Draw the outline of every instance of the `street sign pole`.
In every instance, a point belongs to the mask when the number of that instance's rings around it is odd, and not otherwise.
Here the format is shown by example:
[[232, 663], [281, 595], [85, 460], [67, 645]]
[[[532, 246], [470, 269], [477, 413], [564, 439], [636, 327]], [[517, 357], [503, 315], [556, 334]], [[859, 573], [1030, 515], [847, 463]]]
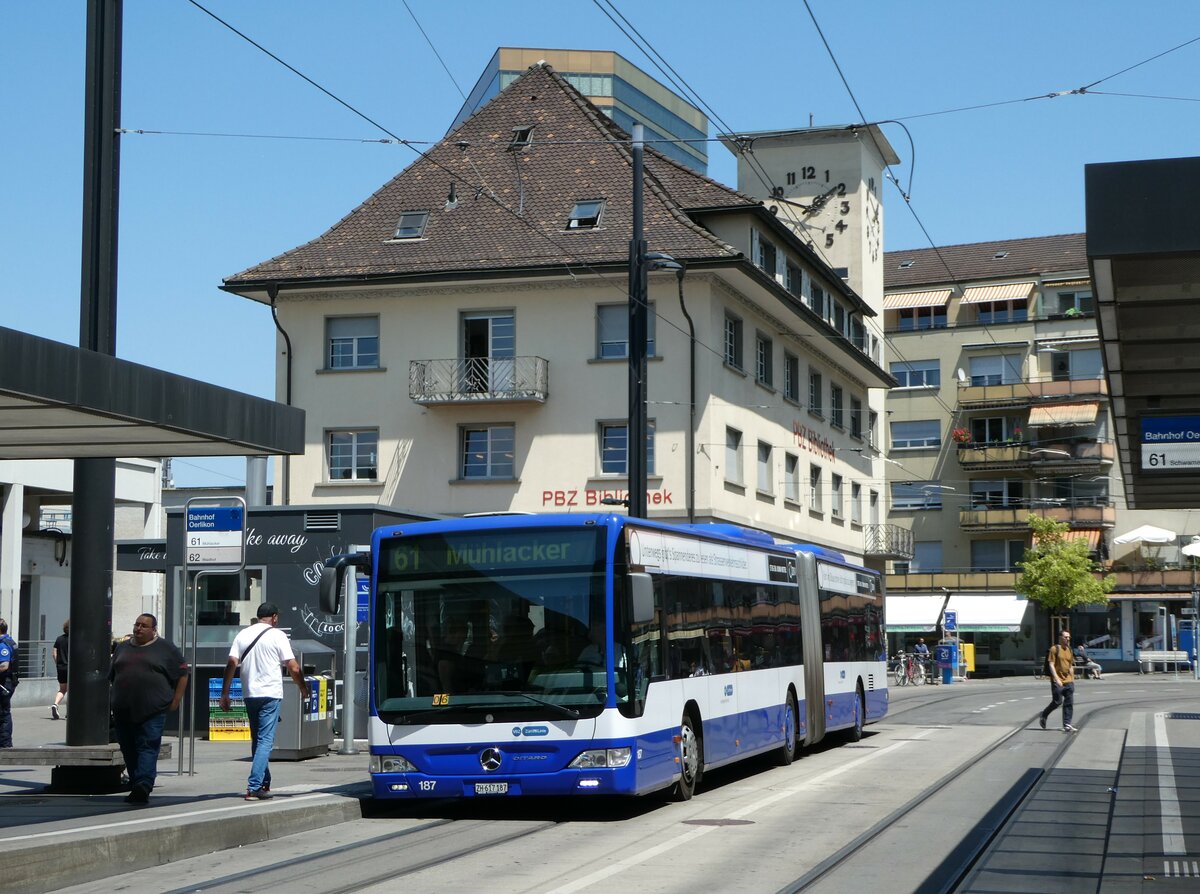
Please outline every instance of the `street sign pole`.
[[186, 712], [189, 759], [188, 775], [194, 775], [195, 751], [196, 676], [199, 586], [202, 578], [222, 574], [236, 574], [240, 577], [245, 567], [245, 540], [247, 509], [245, 500], [240, 497], [221, 498], [192, 498], [185, 503], [184, 574], [184, 597], [180, 633], [189, 666], [189, 694], [186, 711], [181, 711], [179, 722], [179, 774], [183, 775], [183, 744]]

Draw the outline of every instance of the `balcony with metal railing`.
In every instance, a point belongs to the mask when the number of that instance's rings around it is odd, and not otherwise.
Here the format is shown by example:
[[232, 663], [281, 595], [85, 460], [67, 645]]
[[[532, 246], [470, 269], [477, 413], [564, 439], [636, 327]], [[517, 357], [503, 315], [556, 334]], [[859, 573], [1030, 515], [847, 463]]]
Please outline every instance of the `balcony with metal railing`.
[[1112, 465], [1115, 459], [1115, 445], [1106, 441], [1080, 438], [1047, 440], [1028, 442], [958, 443], [957, 455], [960, 466], [969, 471], [1061, 468], [1079, 472], [1091, 469], [1098, 470]]
[[416, 360], [410, 362], [410, 396], [413, 401], [426, 406], [469, 403], [544, 402], [548, 395], [548, 361], [539, 357], [514, 357], [510, 358], [479, 358]]
[[959, 517], [960, 528], [974, 530], [1009, 531], [1028, 530], [1028, 516], [1034, 515], [1068, 524], [1071, 528], [1112, 528], [1115, 524], [1115, 508], [1102, 499], [1097, 499], [1069, 505], [1053, 505], [1057, 500], [1012, 501], [1001, 507], [979, 506], [961, 510]]
[[1107, 383], [1104, 378], [1063, 379], [1051, 377], [1029, 377], [1016, 382], [1002, 383], [975, 383], [969, 379], [959, 382], [957, 402], [960, 408], [1022, 407], [1045, 403], [1104, 399], [1108, 396]]
[[889, 559], [910, 559], [914, 556], [913, 535], [911, 529], [891, 524], [869, 524], [864, 527], [864, 550], [866, 556]]
[[1018, 571], [982, 571], [969, 570], [959, 571], [919, 572], [886, 574], [885, 579], [886, 590], [892, 593], [904, 591], [938, 592], [942, 590], [958, 591], [969, 590], [1000, 590], [1013, 591], [1018, 575]]

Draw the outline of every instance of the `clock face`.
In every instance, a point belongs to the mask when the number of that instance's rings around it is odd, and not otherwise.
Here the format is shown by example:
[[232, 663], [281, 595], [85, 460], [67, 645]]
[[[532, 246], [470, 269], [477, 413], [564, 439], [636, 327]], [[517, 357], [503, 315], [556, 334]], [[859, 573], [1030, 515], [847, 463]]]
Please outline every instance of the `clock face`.
[[808, 209], [804, 212], [805, 222], [818, 233], [814, 233], [817, 242], [825, 248], [832, 248], [839, 237], [849, 229], [850, 223], [849, 218], [852, 208], [852, 197], [845, 182], [832, 182], [808, 201]]

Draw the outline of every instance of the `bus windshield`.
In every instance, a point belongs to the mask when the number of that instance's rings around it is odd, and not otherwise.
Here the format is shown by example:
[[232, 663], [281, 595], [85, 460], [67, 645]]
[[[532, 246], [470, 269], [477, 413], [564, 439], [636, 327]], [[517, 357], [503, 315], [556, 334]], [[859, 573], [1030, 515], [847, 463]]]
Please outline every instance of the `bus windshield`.
[[483, 720], [556, 719], [595, 716], [603, 709], [608, 693], [604, 656], [608, 639], [605, 622], [604, 528], [594, 526], [585, 528], [526, 528], [386, 537], [379, 547], [373, 638], [375, 705], [380, 718], [389, 723], [479, 722]]

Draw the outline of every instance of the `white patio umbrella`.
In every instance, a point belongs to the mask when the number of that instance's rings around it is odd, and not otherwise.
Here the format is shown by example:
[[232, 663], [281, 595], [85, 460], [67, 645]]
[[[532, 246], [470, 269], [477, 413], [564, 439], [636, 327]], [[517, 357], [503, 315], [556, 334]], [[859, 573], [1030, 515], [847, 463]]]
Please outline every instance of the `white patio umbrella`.
[[1151, 525], [1144, 525], [1112, 539], [1111, 544], [1118, 545], [1132, 543], [1165, 544], [1172, 543], [1176, 540], [1178, 535], [1174, 532]]
[[1192, 541], [1182, 547], [1181, 551], [1183, 555], [1191, 557], [1200, 557], [1200, 536], [1193, 536]]

